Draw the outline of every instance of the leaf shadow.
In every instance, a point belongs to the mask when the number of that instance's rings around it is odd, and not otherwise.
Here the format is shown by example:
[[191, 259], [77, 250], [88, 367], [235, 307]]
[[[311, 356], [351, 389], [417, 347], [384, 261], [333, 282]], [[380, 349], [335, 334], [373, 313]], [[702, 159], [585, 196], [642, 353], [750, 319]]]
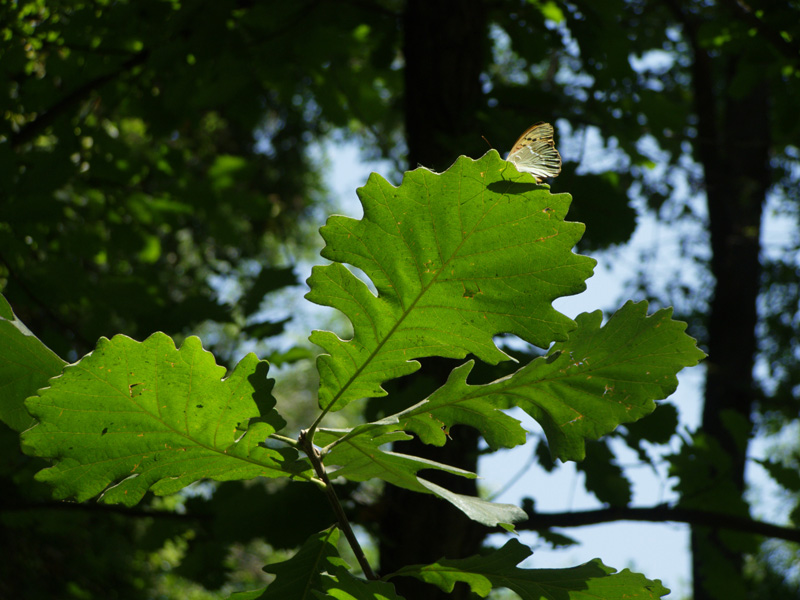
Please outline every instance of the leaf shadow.
[[503, 180], [490, 183], [486, 186], [490, 191], [499, 194], [512, 194], [516, 195], [523, 194], [540, 189], [546, 189], [550, 187], [542, 184], [541, 184]]
[[254, 372], [246, 378], [251, 385], [253, 390], [252, 397], [258, 409], [260, 416], [251, 420], [250, 423], [259, 422], [263, 422], [267, 423], [276, 431], [280, 431], [286, 426], [286, 422], [274, 408], [276, 405], [276, 400], [272, 394], [275, 381], [266, 377], [270, 366], [265, 362], [260, 362], [256, 367]]

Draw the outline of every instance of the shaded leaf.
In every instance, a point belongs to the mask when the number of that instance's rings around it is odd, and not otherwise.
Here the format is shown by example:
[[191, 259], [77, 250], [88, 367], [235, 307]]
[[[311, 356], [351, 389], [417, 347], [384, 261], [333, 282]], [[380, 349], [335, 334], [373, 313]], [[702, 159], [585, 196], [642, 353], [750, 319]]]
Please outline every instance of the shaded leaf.
[[[381, 383], [418, 370], [417, 358], [433, 355], [460, 359], [471, 353], [492, 365], [509, 358], [494, 345], [493, 336], [508, 332], [544, 348], [555, 340], [565, 340], [574, 323], [550, 305], [554, 299], [582, 291], [596, 261], [570, 251], [583, 232], [583, 225], [563, 221], [572, 198], [568, 194], [551, 195], [546, 187], [535, 185], [530, 174], [519, 174], [493, 150], [477, 161], [461, 156], [449, 170], [439, 175], [423, 168], [406, 173], [402, 184], [396, 188], [374, 173], [358, 193], [365, 211], [362, 221], [334, 215], [320, 231], [327, 243], [321, 254], [336, 263], [315, 267], [310, 278], [308, 300], [342, 310], [354, 326], [353, 338], [347, 342], [330, 332], [315, 331], [309, 339], [329, 353], [318, 358], [320, 381], [319, 403], [323, 409], [339, 410], [356, 398], [385, 396]], [[347, 263], [364, 271], [378, 290], [377, 297], [342, 264]]]
[[617, 573], [597, 559], [576, 567], [561, 569], [521, 569], [517, 565], [532, 554], [530, 550], [515, 539], [511, 539], [503, 547], [488, 554], [453, 560], [443, 559], [431, 565], [416, 565], [405, 567], [388, 577], [411, 576], [437, 586], [446, 592], [451, 592], [458, 581], [468, 583], [473, 593], [485, 598], [493, 588], [507, 588], [517, 593], [525, 600], [595, 600], [601, 597], [605, 600], [656, 599], [670, 593], [658, 580], [652, 581], [627, 569]]
[[290, 598], [300, 600], [314, 598], [313, 589], [322, 589], [320, 579], [323, 572], [341, 569], [348, 570], [349, 566], [345, 560], [340, 558], [337, 547], [340, 532], [335, 526], [319, 533], [312, 535], [292, 558], [286, 561], [265, 566], [263, 571], [276, 575], [275, 581], [267, 587], [266, 591], [263, 595], [257, 597], [267, 600], [284, 600]]
[[653, 414], [636, 422], [626, 425], [627, 432], [623, 437], [631, 448], [641, 448], [643, 440], [655, 444], [667, 444], [677, 431], [679, 423], [678, 408], [670, 402], [659, 403]]
[[679, 423], [678, 410], [676, 406], [669, 402], [660, 402], [653, 413], [635, 422], [626, 424], [623, 430], [617, 432], [628, 446], [636, 451], [640, 460], [645, 463], [652, 463], [652, 459], [648, 453], [644, 441], [653, 444], [666, 444], [676, 434]]
[[0, 294], [0, 420], [17, 432], [23, 431], [33, 424], [34, 420], [24, 406], [24, 400], [46, 385], [48, 380], [61, 372], [66, 363], [33, 335], [23, 323], [17, 319], [5, 298]]
[[[348, 438], [332, 447], [324, 456], [326, 466], [340, 466], [340, 468], [330, 473], [332, 477], [342, 477], [354, 481], [364, 481], [374, 478], [379, 478], [400, 487], [424, 493], [426, 488], [419, 483], [416, 476], [418, 471], [425, 469], [433, 469], [469, 478], [477, 478], [474, 473], [423, 458], [382, 449], [380, 447], [390, 443], [412, 439], [408, 434], [398, 431], [394, 432], [380, 433], [376, 436], [362, 435]], [[321, 444], [331, 444], [338, 439], [343, 437], [350, 431], [346, 430], [320, 429], [314, 439]]]
[[262, 570], [276, 575], [276, 579], [266, 588], [232, 594], [229, 600], [299, 600], [322, 599], [353, 600], [404, 600], [396, 594], [392, 584], [384, 582], [362, 580], [350, 574], [348, 563], [340, 557], [337, 548], [340, 532], [336, 527], [332, 527], [309, 537], [294, 556], [289, 560], [265, 566]]
[[54, 496], [60, 499], [72, 497], [82, 501], [102, 493], [103, 502], [120, 502], [130, 506], [136, 504], [149, 489], [159, 495], [171, 494], [200, 479], [230, 480], [299, 475], [306, 469], [292, 448], [280, 451], [263, 446], [264, 439], [285, 424], [274, 408], [273, 381], [266, 378], [268, 364], [249, 353], [224, 380], [225, 371], [195, 337], [188, 337], [179, 351], [169, 337], [159, 332], [140, 343], [119, 334], [111, 340], [101, 338], [95, 351], [64, 370], [63, 375], [50, 381], [52, 386], [25, 401], [28, 410], [41, 422], [23, 434], [23, 447], [28, 454], [54, 459], [55, 465], [38, 473], [36, 478], [54, 485]]
[[[423, 458], [381, 449], [382, 445], [411, 439], [402, 431], [383, 432], [378, 429], [348, 438], [349, 430], [320, 429], [315, 439], [322, 443], [328, 443], [332, 448], [323, 455], [327, 466], [342, 465], [331, 473], [331, 477], [342, 477], [355, 481], [363, 481], [373, 478], [378, 478], [403, 488], [424, 493], [432, 493], [456, 506], [472, 519], [488, 526], [507, 525], [526, 518], [524, 511], [513, 505], [493, 503], [478, 498], [455, 493], [417, 476], [418, 471], [432, 469], [469, 478], [478, 477], [474, 473]], [[507, 526], [508, 531], [514, 527]]]
[[343, 569], [339, 569], [333, 574], [323, 574], [320, 583], [325, 592], [314, 590], [315, 597], [320, 599], [351, 600], [404, 600], [401, 596], [397, 595], [393, 584], [380, 581], [369, 581], [358, 578]]
[[594, 494], [600, 502], [614, 506], [627, 506], [632, 496], [631, 485], [622, 468], [617, 464], [615, 457], [605, 440], [589, 442], [589, 449], [584, 460], [576, 464], [577, 470], [585, 474], [585, 486], [587, 491]]
[[231, 594], [231, 600], [252, 600], [258, 598], [265, 600], [309, 600], [317, 597], [312, 591], [325, 589], [320, 584], [321, 574], [327, 571], [347, 570], [350, 566], [339, 556], [337, 546], [340, 533], [336, 527], [332, 527], [309, 537], [294, 556], [288, 560], [268, 565], [263, 568], [265, 572], [274, 574], [277, 578], [265, 589]]
[[[227, 560], [234, 546], [247, 544], [258, 537], [275, 549], [296, 549], [311, 535], [329, 526], [335, 520], [324, 494], [313, 484], [285, 479], [272, 479], [254, 485], [253, 482], [231, 481], [217, 486], [210, 498], [200, 494], [190, 496], [185, 503], [186, 514], [197, 519], [193, 534], [187, 541], [188, 546], [180, 565], [172, 569], [173, 573], [200, 583], [209, 589], [216, 589], [223, 585], [230, 575], [230, 565]], [[303, 514], [303, 519], [291, 519], [294, 514]]]
[[787, 466], [774, 460], [755, 459], [755, 462], [761, 465], [769, 474], [774, 481], [784, 488], [795, 493], [800, 491], [800, 473], [795, 466]]
[[473, 520], [489, 527], [501, 526], [508, 531], [514, 531], [513, 523], [527, 518], [526, 513], [516, 505], [490, 502], [476, 497], [453, 493], [431, 482], [418, 478], [421, 485], [438, 496], [450, 502]]
[[263, 267], [256, 278], [252, 283], [250, 288], [242, 298], [239, 303], [246, 315], [250, 315], [258, 310], [261, 303], [265, 296], [274, 291], [281, 288], [298, 284], [292, 268], [277, 268]]
[[252, 323], [242, 328], [242, 333], [252, 338], [263, 339], [281, 334], [285, 329], [285, 325], [291, 321], [291, 317], [277, 321], [261, 321]]

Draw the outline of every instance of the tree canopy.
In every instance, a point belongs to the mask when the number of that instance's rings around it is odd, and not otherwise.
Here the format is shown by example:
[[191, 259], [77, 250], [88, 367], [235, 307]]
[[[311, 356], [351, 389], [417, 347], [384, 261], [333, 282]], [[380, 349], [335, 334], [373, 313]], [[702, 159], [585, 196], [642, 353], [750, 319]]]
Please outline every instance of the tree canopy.
[[[800, 446], [790, 442], [761, 465], [788, 497], [784, 521], [773, 526], [754, 519], [745, 477], [751, 439], [796, 427], [799, 402], [800, 240], [795, 234], [777, 251], [760, 235], [766, 218], [777, 213], [794, 233], [798, 228], [800, 40], [798, 3], [671, 0], [594, 2], [368, 0], [275, 2], [138, 0], [118, 2], [29, 0], [0, 6], [0, 84], [4, 108], [0, 129], [0, 285], [3, 340], [0, 410], [5, 457], [2, 537], [13, 558], [3, 566], [0, 596], [28, 589], [27, 597], [139, 597], [146, 588], [170, 598], [227, 585], [221, 596], [261, 581], [245, 557], [260, 553], [268, 563], [300, 548], [275, 574], [304, 568], [310, 552], [325, 555], [332, 566], [319, 585], [358, 598], [394, 597], [386, 582], [369, 589], [346, 572], [324, 496], [312, 488], [313, 464], [298, 462], [295, 451], [255, 443], [284, 428], [270, 385], [246, 377], [268, 369], [258, 356], [236, 361], [224, 349], [281, 334], [283, 325], [260, 312], [264, 296], [297, 283], [292, 267], [308, 242], [328, 193], [318, 143], [357, 143], [366, 157], [387, 157], [406, 173], [399, 188], [374, 174], [360, 191], [365, 218], [333, 217], [321, 231], [331, 264], [314, 268], [308, 300], [340, 309], [353, 324], [353, 339], [316, 331], [310, 339], [328, 355], [319, 359], [319, 408], [371, 423], [347, 429], [314, 426], [329, 465], [342, 465], [344, 511], [372, 537], [382, 573], [409, 571], [410, 578], [389, 579], [404, 598], [468, 598], [517, 570], [525, 550], [511, 541], [498, 551], [507, 564], [478, 573], [473, 568], [492, 525], [513, 521], [551, 541], [570, 516], [538, 514], [529, 503], [475, 524], [454, 506], [478, 495], [472, 478], [456, 476], [475, 471], [481, 438], [493, 449], [524, 441], [519, 427], [486, 407], [521, 406], [544, 425], [551, 457], [581, 460], [588, 440], [613, 431], [647, 463], [658, 460], [647, 446], [672, 440], [677, 422], [669, 403], [623, 430], [615, 426], [642, 417], [675, 388], [668, 346], [641, 369], [666, 378], [626, 389], [625, 415], [564, 429], [564, 407], [546, 403], [548, 374], [576, 368], [572, 392], [590, 400], [613, 387], [615, 362], [584, 386], [575, 352], [641, 359], [637, 336], [657, 326], [653, 344], [665, 344], [670, 313], [631, 302], [605, 323], [597, 312], [572, 321], [551, 308], [553, 298], [581, 291], [593, 261], [569, 250], [592, 253], [627, 242], [636, 227], [636, 207], [650, 211], [684, 237], [685, 259], [701, 276], [667, 283], [651, 280], [646, 262], [630, 293], [659, 307], [673, 306], [707, 355], [701, 427], [681, 435], [680, 450], [668, 459], [678, 501], [671, 507], [630, 507], [630, 485], [605, 438], [595, 443], [596, 459], [583, 462], [588, 489], [608, 506], [593, 518], [676, 520], [692, 524], [693, 598], [773, 598], [800, 588], [782, 557], [797, 544]], [[48, 421], [88, 365], [114, 363], [140, 348], [204, 365], [208, 395], [244, 384], [256, 402], [232, 405], [224, 438], [212, 438], [202, 399], [192, 408], [193, 472], [178, 480], [157, 451], [148, 459], [161, 465], [106, 492], [134, 509], [57, 502], [34, 473], [54, 484], [57, 498], [89, 499], [138, 464], [119, 461], [113, 477], [47, 439]], [[564, 166], [551, 194], [518, 184], [530, 213], [513, 233], [503, 228], [522, 215], [505, 183], [517, 176], [510, 165], [496, 181], [484, 176], [503, 163], [481, 138], [504, 148], [537, 119], [555, 124]], [[481, 257], [494, 280], [470, 272], [471, 251], [455, 247], [466, 230], [482, 254], [502, 232], [514, 243]], [[253, 455], [252, 473], [219, 465], [206, 450], [241, 441], [236, 452]], [[512, 333], [540, 348], [538, 358], [495, 347], [496, 333]], [[266, 477], [258, 486], [233, 480], [164, 499], [146, 492], [177, 492], [191, 481], [245, 479]], [[191, 336], [211, 323], [222, 333], [216, 360]], [[70, 458], [54, 465], [19, 452], [19, 435], [37, 419], [22, 448], [41, 457]], [[95, 452], [105, 453], [114, 427], [103, 423]], [[80, 463], [93, 487], [62, 473]], [[21, 379], [13, 369], [20, 355], [36, 366]], [[74, 435], [101, 425], [81, 418], [68, 426]], [[267, 518], [287, 510], [303, 513], [302, 523]], [[307, 371], [298, 371], [296, 389], [315, 390]], [[366, 273], [378, 295], [350, 273], [345, 263]], [[128, 399], [152, 392], [125, 379]], [[224, 301], [219, 281], [234, 287], [236, 302]], [[431, 325], [425, 346], [415, 346], [419, 327]], [[383, 490], [359, 483], [375, 477], [390, 482]], [[426, 444], [403, 457], [410, 436]], [[477, 197], [498, 208], [490, 214], [476, 209]], [[97, 391], [101, 415], [113, 401]], [[408, 280], [411, 265], [431, 277]], [[703, 230], [702, 239], [691, 239], [689, 223]], [[41, 398], [22, 407], [20, 394]], [[471, 575], [445, 575], [450, 566]], [[604, 572], [603, 563], [579, 567]], [[512, 369], [509, 354], [526, 366]]]

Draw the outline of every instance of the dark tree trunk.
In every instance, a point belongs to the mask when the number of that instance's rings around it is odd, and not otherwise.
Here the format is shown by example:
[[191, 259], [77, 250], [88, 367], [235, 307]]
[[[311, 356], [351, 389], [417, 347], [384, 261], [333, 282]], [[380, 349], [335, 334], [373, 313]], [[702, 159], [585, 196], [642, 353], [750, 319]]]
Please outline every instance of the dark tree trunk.
[[[767, 90], [757, 85], [735, 95], [729, 92], [731, 81], [740, 68], [754, 68], [739, 56], [713, 59], [727, 62], [727, 73], [712, 67], [712, 59], [697, 43], [696, 30], [684, 16], [687, 35], [693, 43], [695, 54], [693, 83], [698, 124], [697, 153], [704, 167], [712, 254], [711, 270], [716, 282], [707, 322], [708, 353], [704, 403], [700, 433], [717, 443], [729, 462], [717, 465], [717, 472], [712, 472], [708, 484], [735, 490], [739, 495], [729, 503], [729, 509], [746, 511], [744, 472], [752, 425], [755, 386], [753, 373], [756, 349], [757, 299], [760, 289], [761, 271], [759, 259], [762, 209], [770, 182], [768, 158], [769, 140], [769, 98]], [[745, 596], [742, 574], [743, 560], [741, 547], [734, 548], [715, 530], [704, 527], [693, 527], [691, 537], [694, 600], [709, 600], [721, 597], [720, 579], [727, 580], [730, 588]]]
[[[477, 156], [483, 145], [476, 115], [481, 103], [480, 73], [484, 66], [487, 23], [482, 0], [408, 0], [404, 17], [405, 94], [405, 118], [409, 168], [421, 165], [439, 171], [446, 169], [461, 154]], [[476, 554], [487, 531], [448, 503], [434, 497], [387, 486], [381, 504], [380, 570], [384, 575], [408, 564], [431, 563], [443, 557], [458, 558]], [[408, 441], [396, 450], [417, 455], [472, 471], [477, 469], [478, 436], [474, 429], [455, 426], [451, 432], [452, 438], [442, 449]], [[468, 597], [467, 588], [457, 588], [453, 594], [445, 594], [434, 587], [409, 578], [394, 579], [398, 593], [409, 600], [455, 599]], [[452, 477], [443, 481], [424, 471], [421, 475], [455, 492], [475, 496], [477, 492], [474, 480]], [[444, 383], [452, 365], [429, 359], [423, 369], [437, 380], [437, 386]]]
[[461, 153], [475, 157], [487, 149], [481, 135], [477, 115], [482, 103], [480, 75], [485, 66], [488, 23], [483, 0], [408, 0], [404, 16], [405, 100], [405, 122], [409, 167], [413, 169], [420, 165], [439, 171], [446, 169]]

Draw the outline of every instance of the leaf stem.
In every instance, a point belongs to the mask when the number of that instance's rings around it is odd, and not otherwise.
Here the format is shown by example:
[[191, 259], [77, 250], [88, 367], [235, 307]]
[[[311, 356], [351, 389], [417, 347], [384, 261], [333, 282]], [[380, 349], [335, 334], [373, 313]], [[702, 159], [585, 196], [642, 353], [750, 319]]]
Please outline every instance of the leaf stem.
[[298, 444], [304, 451], [308, 457], [317, 475], [325, 483], [325, 492], [337, 518], [339, 525], [350, 545], [367, 579], [372, 580], [378, 579], [368, 562], [351, 526], [332, 484], [326, 473], [320, 454], [313, 444], [312, 438], [309, 434], [310, 430], [302, 430], [299, 436]]
[[268, 438], [283, 442], [287, 444], [296, 448], [300, 446], [299, 441], [276, 433], [268, 434]]
[[316, 431], [320, 423], [329, 411], [332, 404], [327, 407], [327, 408], [323, 409], [318, 417], [306, 431], [307, 436], [313, 439], [314, 432]]

